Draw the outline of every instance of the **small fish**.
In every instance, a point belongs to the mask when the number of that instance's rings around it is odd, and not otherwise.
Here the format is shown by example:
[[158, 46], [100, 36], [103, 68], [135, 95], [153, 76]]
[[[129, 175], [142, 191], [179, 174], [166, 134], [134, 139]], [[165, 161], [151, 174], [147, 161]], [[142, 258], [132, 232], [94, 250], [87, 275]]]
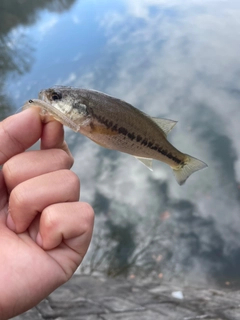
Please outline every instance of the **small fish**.
[[171, 167], [178, 183], [182, 185], [191, 174], [206, 167], [206, 163], [203, 162], [179, 151], [167, 140], [167, 135], [176, 124], [176, 121], [158, 118], [154, 118], [142, 112], [126, 102], [103, 93], [93, 90], [59, 86], [40, 91], [39, 95], [39, 99], [30, 100], [24, 105], [24, 109], [34, 105], [41, 107], [43, 111], [51, 115], [63, 124], [68, 126], [75, 131], [83, 134], [101, 146], [106, 148], [120, 151], [134, 156], [152, 171], [152, 158], [166, 163]]

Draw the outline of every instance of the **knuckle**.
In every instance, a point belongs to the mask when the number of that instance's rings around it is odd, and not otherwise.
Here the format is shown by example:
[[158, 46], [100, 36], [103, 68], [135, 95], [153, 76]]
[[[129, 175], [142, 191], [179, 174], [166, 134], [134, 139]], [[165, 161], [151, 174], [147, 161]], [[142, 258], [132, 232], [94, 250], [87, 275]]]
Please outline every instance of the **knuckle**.
[[64, 170], [63, 174], [64, 176], [64, 180], [69, 184], [70, 188], [75, 188], [79, 189], [80, 187], [80, 181], [77, 175], [73, 172], [69, 170]]
[[82, 202], [83, 208], [84, 213], [85, 211], [85, 219], [86, 229], [89, 229], [89, 227], [93, 226], [94, 222], [94, 217], [95, 217], [93, 208], [92, 208], [90, 204], [84, 202], [83, 204]]
[[4, 178], [7, 183], [7, 185], [9, 185], [11, 186], [15, 180], [15, 179], [17, 175], [16, 168], [15, 166], [11, 164], [11, 159], [5, 163], [4, 164], [2, 168], [2, 173], [3, 171]]
[[[11, 144], [20, 152], [23, 152], [25, 149], [25, 147], [21, 140], [19, 140], [19, 138], [13, 134], [12, 133], [9, 129], [9, 125], [13, 120], [14, 122], [14, 116], [11, 116], [1, 123], [1, 135], [3, 135], [9, 142]], [[6, 154], [2, 152], [1, 153], [7, 158], [5, 159], [9, 158], [9, 156], [8, 151]], [[10, 148], [9, 150], [11, 150]], [[14, 148], [13, 149], [14, 151]]]
[[70, 169], [71, 168], [73, 164], [73, 160], [72, 157], [69, 156], [66, 152], [61, 149], [55, 149], [54, 156], [56, 160], [57, 163], [60, 163], [62, 168], [66, 168]]
[[51, 210], [51, 206], [49, 206], [44, 209], [41, 216], [41, 219], [44, 223], [44, 228], [49, 231], [50, 230], [56, 229], [56, 227], [58, 223], [58, 218], [56, 214], [54, 214], [54, 210]]
[[9, 205], [11, 204], [12, 207], [20, 209], [26, 207], [28, 204], [28, 200], [26, 196], [27, 194], [23, 189], [21, 185], [20, 185], [16, 187], [12, 190], [12, 191], [10, 195]]

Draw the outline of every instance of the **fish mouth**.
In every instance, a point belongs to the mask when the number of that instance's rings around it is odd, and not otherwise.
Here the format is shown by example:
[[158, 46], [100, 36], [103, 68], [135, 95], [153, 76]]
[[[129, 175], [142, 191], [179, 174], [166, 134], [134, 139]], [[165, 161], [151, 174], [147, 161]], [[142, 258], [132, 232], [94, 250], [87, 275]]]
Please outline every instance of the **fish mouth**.
[[38, 98], [43, 101], [49, 103], [49, 101], [46, 94], [45, 90], [41, 90], [39, 93]]

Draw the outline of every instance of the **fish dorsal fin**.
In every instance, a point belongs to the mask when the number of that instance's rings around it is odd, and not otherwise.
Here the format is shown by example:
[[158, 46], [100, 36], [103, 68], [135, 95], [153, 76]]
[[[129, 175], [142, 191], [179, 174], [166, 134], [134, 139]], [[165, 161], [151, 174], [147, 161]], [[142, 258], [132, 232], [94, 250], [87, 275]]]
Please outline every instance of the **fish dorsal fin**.
[[150, 170], [153, 171], [152, 166], [152, 160], [151, 158], [147, 158], [139, 157], [135, 156], [136, 160], [137, 159], [143, 164]]
[[151, 117], [151, 118], [163, 131], [166, 135], [170, 132], [177, 123], [178, 122], [173, 120], [167, 119], [157, 118]]

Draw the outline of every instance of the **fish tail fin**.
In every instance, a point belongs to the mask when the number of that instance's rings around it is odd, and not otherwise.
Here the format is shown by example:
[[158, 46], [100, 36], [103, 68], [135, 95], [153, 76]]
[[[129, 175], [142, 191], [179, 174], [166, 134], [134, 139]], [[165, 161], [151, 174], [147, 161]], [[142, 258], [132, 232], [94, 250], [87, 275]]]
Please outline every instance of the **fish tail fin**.
[[197, 171], [205, 168], [209, 166], [208, 165], [202, 161], [193, 157], [186, 155], [186, 159], [183, 166], [176, 168], [172, 168], [176, 179], [179, 184], [180, 185], [184, 184], [184, 183], [191, 174]]

